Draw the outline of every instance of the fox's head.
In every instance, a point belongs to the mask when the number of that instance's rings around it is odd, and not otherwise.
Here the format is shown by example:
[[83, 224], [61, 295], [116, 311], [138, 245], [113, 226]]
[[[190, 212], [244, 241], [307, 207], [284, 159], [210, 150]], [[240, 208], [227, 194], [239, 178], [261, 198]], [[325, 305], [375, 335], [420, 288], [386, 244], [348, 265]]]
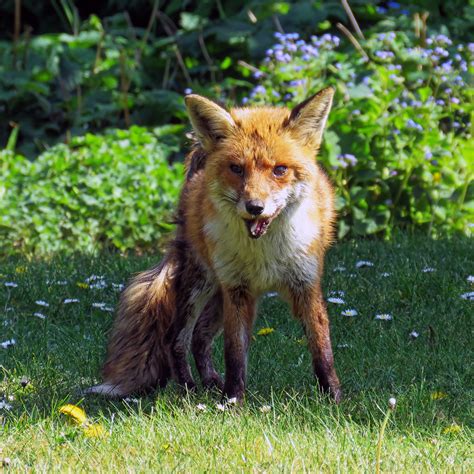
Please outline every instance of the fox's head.
[[236, 108], [228, 111], [207, 98], [194, 94], [186, 96], [185, 101], [193, 128], [200, 145], [206, 154], [205, 175], [211, 198], [217, 207], [227, 212], [235, 212], [237, 217], [242, 218], [252, 238], [258, 238], [264, 235], [272, 222], [287, 206], [301, 199], [310, 183], [317, 175], [315, 157], [320, 145], [323, 131], [332, 103], [334, 89], [326, 88], [292, 109], [272, 107]]

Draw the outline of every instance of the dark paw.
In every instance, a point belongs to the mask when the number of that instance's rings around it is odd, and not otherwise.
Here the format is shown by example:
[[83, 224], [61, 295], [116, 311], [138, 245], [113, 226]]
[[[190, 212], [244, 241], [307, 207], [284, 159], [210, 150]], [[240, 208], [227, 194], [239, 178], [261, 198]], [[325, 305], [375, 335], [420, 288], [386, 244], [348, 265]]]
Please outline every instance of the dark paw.
[[217, 389], [221, 391], [223, 390], [224, 384], [223, 378], [218, 374], [216, 373], [208, 377], [203, 379], [202, 381], [202, 385], [204, 389], [210, 390]]

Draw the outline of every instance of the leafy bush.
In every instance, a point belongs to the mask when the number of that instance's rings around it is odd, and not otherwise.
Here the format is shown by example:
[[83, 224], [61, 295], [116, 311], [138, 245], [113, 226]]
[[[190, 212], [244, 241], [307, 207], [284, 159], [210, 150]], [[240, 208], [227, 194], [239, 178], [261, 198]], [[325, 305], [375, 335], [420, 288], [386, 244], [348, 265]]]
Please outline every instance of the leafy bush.
[[70, 146], [58, 145], [42, 154], [33, 163], [9, 150], [0, 151], [0, 168], [3, 180], [0, 184], [0, 253], [9, 253], [16, 247], [27, 253], [49, 253], [68, 250], [93, 251], [99, 248], [116, 248], [122, 251], [133, 249], [143, 250], [157, 247], [165, 233], [172, 227], [170, 223], [182, 182], [183, 168], [179, 162], [169, 166], [167, 158], [173, 150], [171, 146], [165, 145], [158, 140], [160, 130], [155, 134], [138, 127], [132, 127], [127, 131], [111, 131], [102, 136], [89, 135], [74, 138]]
[[260, 82], [243, 102], [294, 105], [325, 86], [332, 84], [337, 90], [334, 106], [330, 116], [321, 158], [338, 191], [339, 235], [389, 234], [394, 226], [424, 229], [431, 233], [459, 231], [469, 232], [469, 225], [474, 221], [473, 150], [471, 132], [472, 90], [469, 86], [469, 71], [473, 66], [474, 43], [455, 45], [446, 35], [432, 35], [423, 46], [407, 33], [400, 32], [372, 33], [361, 45], [364, 51], [359, 52], [338, 37], [328, 34], [305, 41], [296, 34], [275, 34], [278, 42], [270, 49], [255, 76]]

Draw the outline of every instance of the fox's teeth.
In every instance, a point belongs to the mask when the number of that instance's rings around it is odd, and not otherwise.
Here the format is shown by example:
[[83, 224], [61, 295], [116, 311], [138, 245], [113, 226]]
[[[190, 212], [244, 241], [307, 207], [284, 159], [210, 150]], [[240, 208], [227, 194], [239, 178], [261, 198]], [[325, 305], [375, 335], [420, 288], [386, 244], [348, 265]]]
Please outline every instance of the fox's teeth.
[[252, 234], [253, 235], [257, 235], [258, 230], [259, 226], [259, 221], [257, 220], [255, 220], [251, 223], [250, 230]]

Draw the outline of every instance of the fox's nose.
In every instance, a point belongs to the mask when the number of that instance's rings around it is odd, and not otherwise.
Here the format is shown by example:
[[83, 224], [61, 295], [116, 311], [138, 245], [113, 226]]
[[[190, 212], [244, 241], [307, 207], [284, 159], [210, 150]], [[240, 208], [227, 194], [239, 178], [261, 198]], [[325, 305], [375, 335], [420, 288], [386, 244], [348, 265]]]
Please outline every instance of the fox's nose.
[[264, 205], [262, 201], [258, 200], [249, 200], [245, 204], [247, 212], [255, 216], [261, 215], [264, 209]]

